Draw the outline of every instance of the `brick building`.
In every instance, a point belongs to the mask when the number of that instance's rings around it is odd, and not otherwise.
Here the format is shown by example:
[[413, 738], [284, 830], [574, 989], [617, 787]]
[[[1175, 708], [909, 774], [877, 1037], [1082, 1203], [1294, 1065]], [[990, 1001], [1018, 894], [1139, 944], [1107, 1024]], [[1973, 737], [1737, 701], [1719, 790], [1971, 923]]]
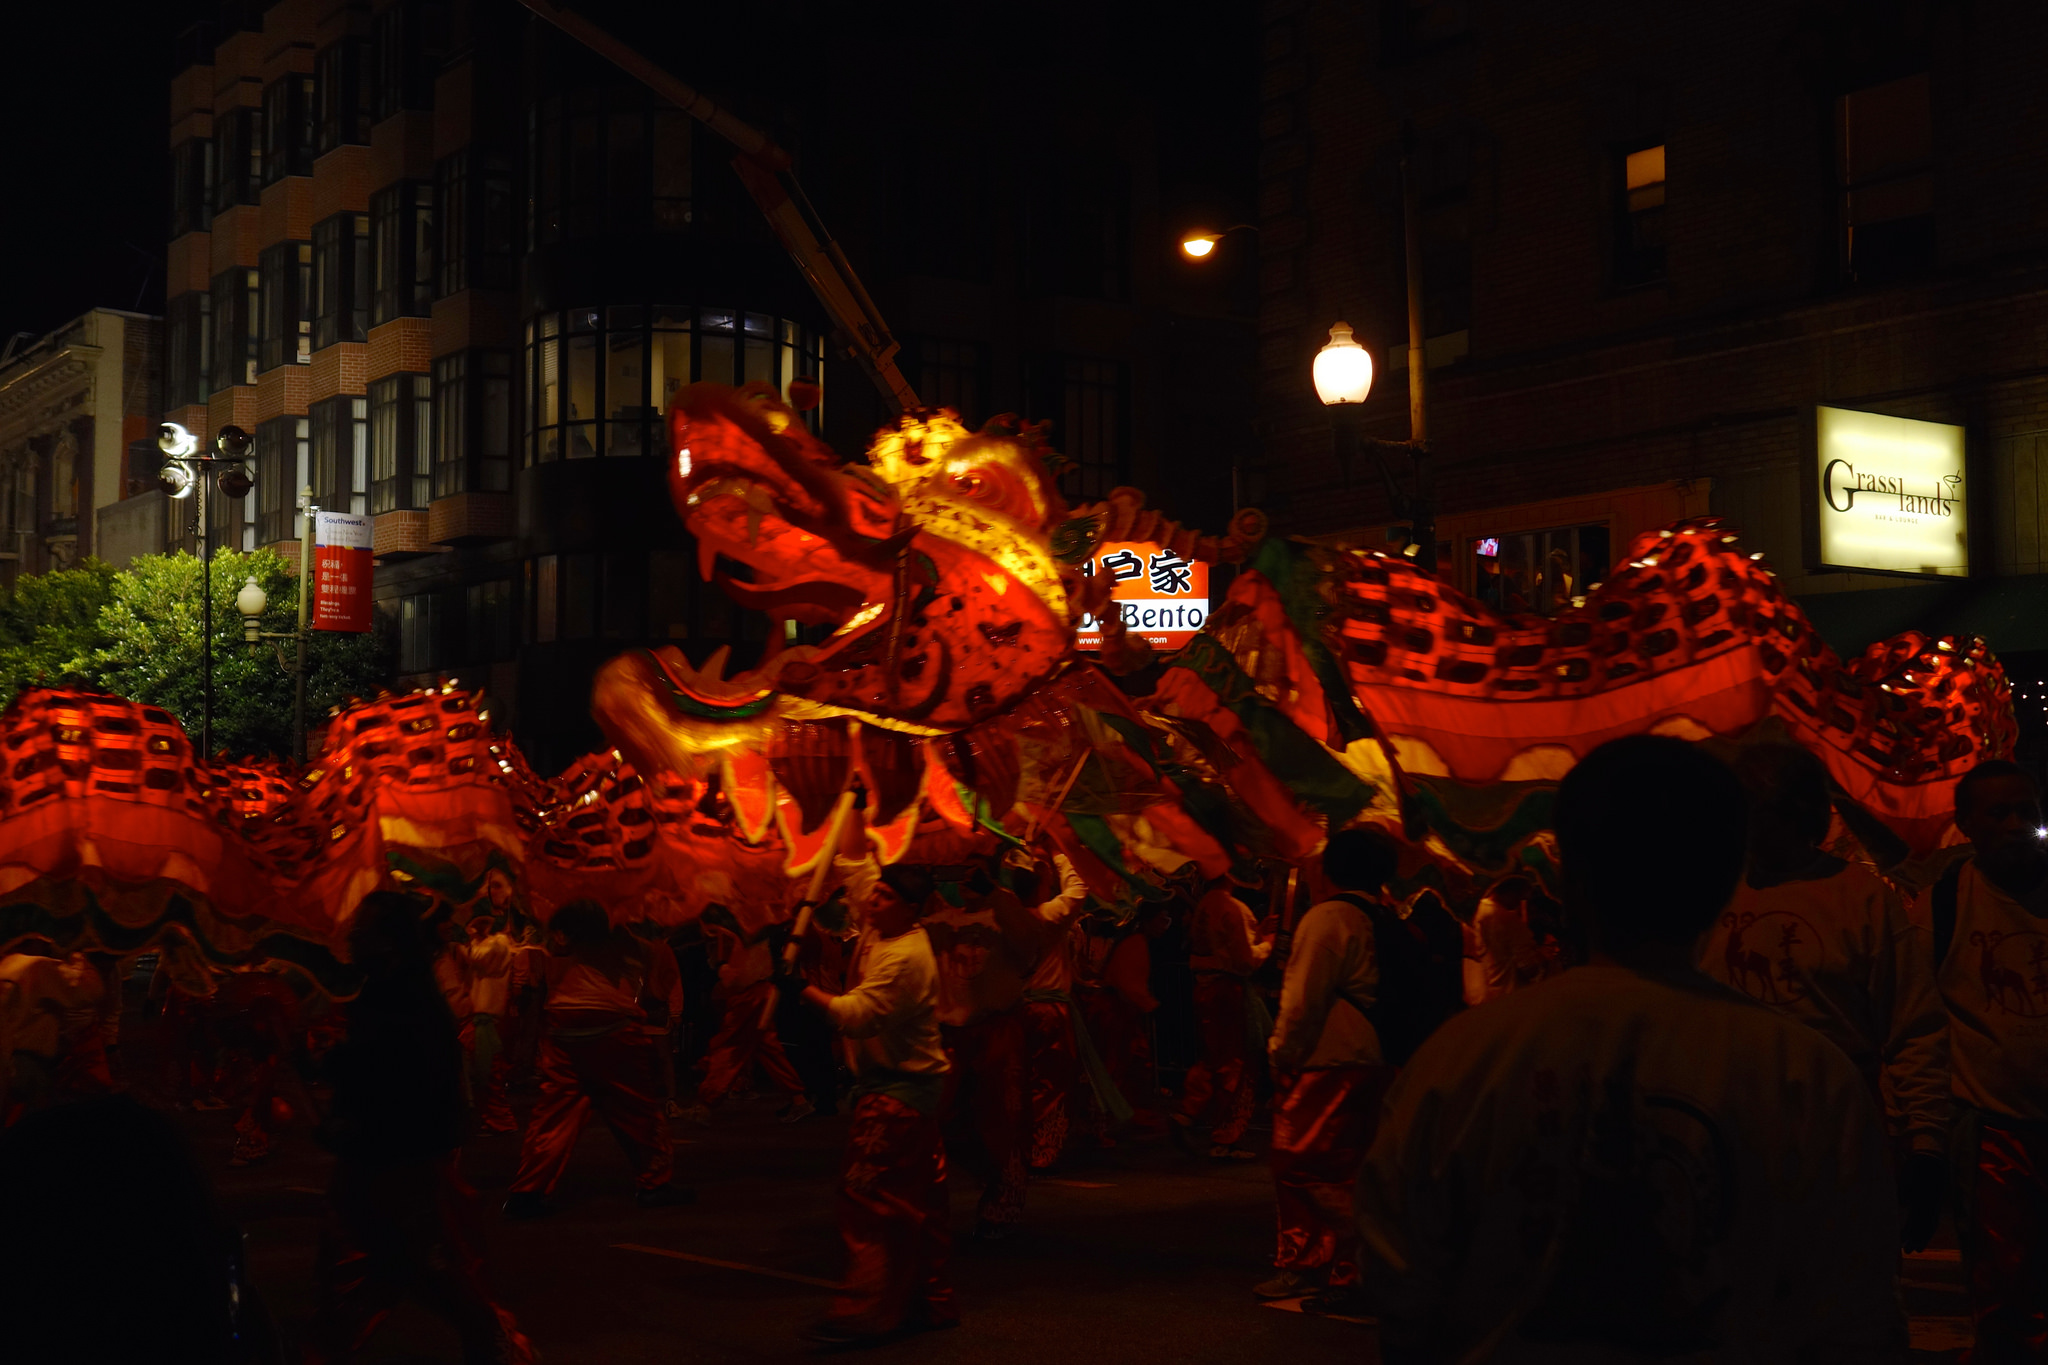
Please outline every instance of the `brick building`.
[[[170, 90], [171, 211], [164, 412], [198, 432], [233, 422], [256, 434], [256, 491], [240, 506], [214, 495], [221, 542], [253, 547], [294, 540], [301, 486], [323, 507], [373, 515], [379, 608], [399, 626], [401, 682], [451, 675], [486, 687], [538, 764], [556, 765], [599, 740], [586, 715], [589, 678], [602, 659], [637, 643], [674, 642], [698, 659], [727, 643], [744, 659], [770, 629], [697, 580], [694, 550], [668, 505], [658, 421], [684, 383], [823, 376], [822, 431], [840, 450], [860, 450], [884, 412], [863, 378], [828, 345], [827, 323], [730, 168], [730, 148], [515, 5], [468, 0], [230, 0], [219, 22], [186, 35]], [[753, 17], [615, 4], [590, 13], [777, 136], [905, 347], [899, 363], [927, 402], [955, 405], [973, 422], [1007, 410], [1053, 421], [1082, 495], [1131, 479], [1167, 489], [1172, 511], [1208, 521], [1228, 513], [1229, 463], [1253, 433], [1251, 283], [1187, 269], [1170, 245], [1186, 222], [1248, 215], [1255, 145], [1250, 134], [1254, 16], [1218, 2], [1199, 51], [1135, 80], [1144, 29], [1068, 42], [1114, 22], [1084, 7], [1038, 40], [960, 15], [938, 25], [829, 5], [770, 39]], [[1173, 115], [1174, 80], [1204, 85], [1202, 113]], [[1042, 39], [1037, 68], [989, 80], [990, 53], [1017, 64]], [[1043, 114], [1046, 83], [1064, 88], [1062, 123]], [[876, 78], [908, 65], [918, 79]]]
[[[2048, 119], [2030, 63], [2048, 40], [2048, 10], [2038, 5], [1741, 1], [1644, 6], [1617, 0], [1265, 0], [1262, 57], [1259, 382], [1266, 441], [1252, 491], [1292, 530], [1375, 542], [1400, 533], [1375, 471], [1337, 468], [1329, 423], [1310, 384], [1310, 361], [1335, 320], [1348, 320], [1381, 366], [1365, 422], [1380, 437], [1407, 436], [1405, 279], [1399, 169], [1405, 120], [1418, 192], [1439, 545], [1450, 576], [1468, 590], [1494, 592], [1517, 573], [1530, 606], [1549, 611], [1560, 583], [1590, 584], [1634, 533], [1681, 514], [1720, 513], [1763, 553], [1837, 646], [1853, 649], [1908, 626], [1983, 633], [2011, 663], [2048, 648], [2048, 532], [2038, 491], [2048, 471]], [[1968, 577], [1897, 577], [1823, 567], [1813, 542], [1817, 405], [1961, 426], [1967, 455]]]
[[155, 430], [160, 397], [159, 318], [120, 310], [96, 308], [44, 337], [18, 336], [0, 356], [0, 585], [10, 589], [18, 576], [67, 568], [92, 555], [123, 565], [133, 555], [163, 548], [164, 499], [155, 482]]

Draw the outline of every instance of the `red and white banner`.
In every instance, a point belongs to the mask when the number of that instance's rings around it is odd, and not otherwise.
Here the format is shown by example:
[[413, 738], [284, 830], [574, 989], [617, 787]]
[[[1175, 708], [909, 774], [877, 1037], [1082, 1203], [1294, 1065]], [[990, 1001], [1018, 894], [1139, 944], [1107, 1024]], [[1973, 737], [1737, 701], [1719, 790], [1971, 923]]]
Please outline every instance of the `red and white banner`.
[[[1177, 649], [1191, 642], [1207, 618], [1209, 607], [1209, 564], [1191, 561], [1153, 542], [1113, 542], [1100, 545], [1082, 571], [1087, 576], [1105, 575], [1113, 581], [1112, 605], [1122, 616], [1130, 633], [1158, 646]], [[1082, 650], [1101, 649], [1101, 624], [1086, 614], [1078, 625], [1076, 644]]]
[[366, 632], [372, 629], [372, 518], [322, 511], [316, 514], [314, 580], [311, 619], [312, 629], [345, 632]]

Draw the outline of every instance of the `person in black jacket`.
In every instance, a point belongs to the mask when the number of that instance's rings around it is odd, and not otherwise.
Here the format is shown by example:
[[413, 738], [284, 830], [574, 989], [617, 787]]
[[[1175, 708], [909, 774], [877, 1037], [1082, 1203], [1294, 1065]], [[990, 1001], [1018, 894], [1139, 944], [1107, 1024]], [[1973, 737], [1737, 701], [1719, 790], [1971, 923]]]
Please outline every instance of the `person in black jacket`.
[[365, 985], [348, 1010], [348, 1037], [327, 1059], [334, 1100], [319, 1135], [336, 1157], [330, 1192], [330, 1227], [323, 1241], [321, 1306], [314, 1359], [343, 1357], [361, 1345], [399, 1298], [409, 1296], [456, 1327], [467, 1365], [532, 1361], [534, 1352], [510, 1313], [493, 1301], [483, 1280], [473, 1225], [474, 1195], [456, 1171], [457, 1150], [471, 1128], [463, 1084], [464, 1057], [451, 1015], [431, 973], [435, 944], [414, 897], [382, 891], [366, 898], [357, 910], [349, 941], [353, 962], [366, 973]]

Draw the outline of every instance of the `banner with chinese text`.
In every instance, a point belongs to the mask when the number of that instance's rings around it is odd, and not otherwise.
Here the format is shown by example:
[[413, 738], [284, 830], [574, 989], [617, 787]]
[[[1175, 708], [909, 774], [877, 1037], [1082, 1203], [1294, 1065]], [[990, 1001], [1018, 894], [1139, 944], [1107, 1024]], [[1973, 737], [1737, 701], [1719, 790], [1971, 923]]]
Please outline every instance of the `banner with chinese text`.
[[318, 511], [315, 532], [314, 587], [310, 625], [313, 629], [344, 632], [368, 632], [372, 627], [372, 521], [370, 517]]
[[[1144, 542], [1107, 542], [1099, 546], [1082, 571], [1088, 576], [1108, 576], [1113, 582], [1112, 598], [1130, 633], [1162, 648], [1176, 649], [1192, 641], [1209, 614], [1209, 564], [1185, 559], [1160, 545]], [[1077, 631], [1077, 646], [1085, 651], [1102, 648], [1101, 625], [1093, 616], [1084, 616]]]

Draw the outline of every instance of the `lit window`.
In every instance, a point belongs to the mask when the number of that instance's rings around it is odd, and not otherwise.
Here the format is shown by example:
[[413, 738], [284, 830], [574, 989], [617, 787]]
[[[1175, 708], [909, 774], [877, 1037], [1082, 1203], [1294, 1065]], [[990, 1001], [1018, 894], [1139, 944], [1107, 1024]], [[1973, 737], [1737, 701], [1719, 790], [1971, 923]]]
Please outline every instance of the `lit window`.
[[1622, 189], [1616, 228], [1616, 283], [1624, 288], [1663, 280], [1666, 274], [1664, 213], [1666, 198], [1666, 146], [1660, 144], [1624, 153], [1621, 168]]

